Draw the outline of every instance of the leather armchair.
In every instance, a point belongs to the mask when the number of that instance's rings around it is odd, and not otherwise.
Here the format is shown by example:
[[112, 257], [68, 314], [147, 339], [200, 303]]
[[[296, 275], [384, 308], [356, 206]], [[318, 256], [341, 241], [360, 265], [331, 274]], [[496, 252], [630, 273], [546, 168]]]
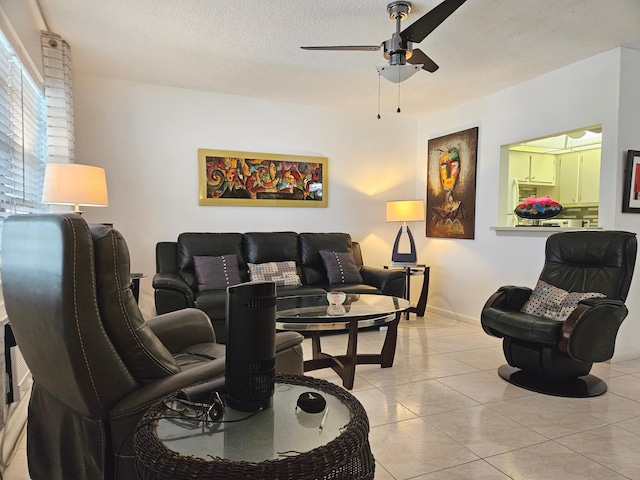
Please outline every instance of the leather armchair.
[[[2, 285], [6, 309], [16, 339], [34, 379], [27, 424], [27, 452], [30, 477], [36, 479], [136, 479], [132, 434], [139, 420], [151, 404], [176, 391], [187, 395], [213, 379], [222, 379], [225, 372], [225, 346], [217, 343], [210, 321], [204, 312], [192, 308], [160, 315], [147, 321], [142, 317], [129, 286], [129, 254], [125, 241], [118, 231], [101, 225], [88, 225], [78, 214], [58, 215], [15, 215], [5, 221], [2, 233]], [[276, 335], [276, 371], [302, 374], [301, 335], [286, 333]]]
[[[503, 286], [488, 299], [481, 312], [481, 324], [486, 333], [503, 339], [503, 350], [508, 364], [499, 368], [500, 376], [513, 384], [536, 391], [554, 395], [582, 397], [600, 395], [607, 390], [605, 382], [590, 374], [593, 363], [605, 361], [613, 357], [617, 332], [628, 311], [624, 303], [628, 293], [636, 261], [637, 241], [634, 233], [615, 231], [588, 231], [556, 233], [547, 239], [545, 254], [545, 262], [539, 281], [536, 291], [526, 287]], [[528, 301], [537, 297], [560, 295], [556, 289], [575, 294], [576, 304], [566, 303], [566, 314], [546, 315], [532, 313], [532, 308], [523, 308]]]

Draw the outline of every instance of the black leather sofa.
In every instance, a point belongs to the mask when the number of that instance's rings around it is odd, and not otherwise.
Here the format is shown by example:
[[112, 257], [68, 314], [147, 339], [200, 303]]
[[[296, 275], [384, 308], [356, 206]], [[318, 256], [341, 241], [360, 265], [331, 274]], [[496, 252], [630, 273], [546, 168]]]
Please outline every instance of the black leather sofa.
[[[218, 342], [224, 342], [226, 337], [225, 324], [225, 311], [226, 289], [208, 290], [199, 291], [195, 273], [194, 256], [217, 256], [237, 254], [241, 282], [251, 281], [248, 264], [262, 264], [268, 262], [294, 261], [302, 286], [277, 286], [277, 296], [320, 294], [333, 290], [364, 294], [380, 294], [403, 297], [405, 285], [405, 276], [402, 270], [375, 268], [364, 265], [359, 243], [352, 241], [349, 234], [342, 233], [253, 232], [249, 233], [182, 233], [175, 242], [159, 242], [156, 247], [156, 273], [153, 279], [157, 314], [193, 307], [204, 311], [211, 318]], [[330, 283], [320, 251], [351, 253], [362, 278], [362, 283]]]

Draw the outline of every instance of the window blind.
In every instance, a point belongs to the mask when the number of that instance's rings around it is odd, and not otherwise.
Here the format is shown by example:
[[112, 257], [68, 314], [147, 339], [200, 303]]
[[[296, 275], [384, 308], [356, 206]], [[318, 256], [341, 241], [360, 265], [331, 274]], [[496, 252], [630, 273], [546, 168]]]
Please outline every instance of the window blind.
[[46, 108], [44, 95], [27, 73], [4, 34], [0, 30], [0, 223], [8, 216], [15, 213], [24, 213], [43, 212], [48, 210], [41, 202], [42, 189], [47, 152], [46, 135]]

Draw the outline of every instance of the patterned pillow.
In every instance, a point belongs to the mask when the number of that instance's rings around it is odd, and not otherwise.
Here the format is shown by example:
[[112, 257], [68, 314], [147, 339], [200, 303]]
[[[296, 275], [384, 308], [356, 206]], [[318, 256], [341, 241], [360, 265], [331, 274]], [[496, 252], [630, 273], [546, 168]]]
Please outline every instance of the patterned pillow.
[[239, 272], [237, 255], [234, 254], [219, 256], [194, 256], [194, 261], [197, 284], [199, 291], [225, 289], [229, 286], [241, 283], [240, 273]]
[[607, 296], [598, 292], [568, 292], [543, 281], [539, 280], [529, 299], [523, 306], [521, 311], [527, 313], [548, 318], [562, 321], [566, 320], [581, 300], [592, 298], [602, 298]]
[[344, 284], [363, 283], [363, 279], [351, 253], [328, 251], [319, 251], [324, 264], [330, 284]]
[[297, 273], [296, 264], [294, 261], [285, 261], [283, 262], [270, 262], [258, 264], [248, 263], [249, 270], [251, 281], [261, 282], [265, 281], [275, 282], [277, 286], [301, 286], [302, 283]]

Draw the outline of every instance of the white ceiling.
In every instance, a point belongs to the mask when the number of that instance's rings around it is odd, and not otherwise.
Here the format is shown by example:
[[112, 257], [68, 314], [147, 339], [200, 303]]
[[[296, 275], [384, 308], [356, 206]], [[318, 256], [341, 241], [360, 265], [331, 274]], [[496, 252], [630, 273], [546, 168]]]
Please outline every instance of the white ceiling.
[[[333, 52], [300, 50], [301, 45], [374, 45], [390, 38], [395, 28], [386, 11], [386, 0], [40, 0], [53, 31], [63, 36], [71, 45], [75, 71], [79, 73], [296, 103], [355, 109], [376, 113], [378, 105], [378, 76], [375, 66], [385, 64], [381, 52]], [[566, 65], [622, 45], [640, 49], [640, 0], [469, 0], [418, 46], [441, 66], [436, 73], [419, 72], [401, 85], [400, 102], [403, 115], [418, 115], [468, 101], [489, 94]], [[395, 114], [398, 98], [397, 85], [381, 80], [381, 115]], [[413, 10], [402, 25], [403, 29], [438, 4], [441, 0], [412, 0]]]

